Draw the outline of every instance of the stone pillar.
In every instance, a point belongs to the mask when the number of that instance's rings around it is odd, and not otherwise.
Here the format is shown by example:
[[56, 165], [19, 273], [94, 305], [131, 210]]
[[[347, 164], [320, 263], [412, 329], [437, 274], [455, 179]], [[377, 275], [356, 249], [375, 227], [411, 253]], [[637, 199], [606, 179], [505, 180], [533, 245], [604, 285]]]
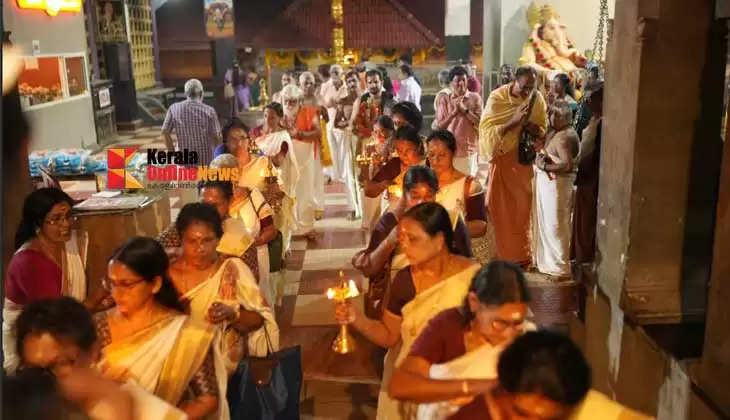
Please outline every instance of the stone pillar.
[[717, 190], [717, 180], [722, 144], [720, 135], [724, 66], [726, 47], [721, 41], [714, 16], [715, 0], [697, 0], [688, 8], [685, 0], [617, 0], [615, 25], [607, 72], [602, 145], [600, 192], [598, 210], [598, 282], [614, 305], [619, 303], [628, 316], [641, 323], [663, 323], [702, 319], [711, 258]]
[[470, 28], [470, 0], [446, 0], [445, 27], [445, 42], [447, 58], [449, 64], [453, 64], [458, 63], [460, 59], [465, 62], [470, 60], [471, 55]]
[[499, 80], [492, 77], [492, 72], [496, 72], [502, 64], [502, 42], [501, 38], [502, 30], [502, 0], [489, 0], [483, 2], [483, 65], [484, 73], [483, 88], [484, 92], [483, 97], [487, 98], [491, 90]]

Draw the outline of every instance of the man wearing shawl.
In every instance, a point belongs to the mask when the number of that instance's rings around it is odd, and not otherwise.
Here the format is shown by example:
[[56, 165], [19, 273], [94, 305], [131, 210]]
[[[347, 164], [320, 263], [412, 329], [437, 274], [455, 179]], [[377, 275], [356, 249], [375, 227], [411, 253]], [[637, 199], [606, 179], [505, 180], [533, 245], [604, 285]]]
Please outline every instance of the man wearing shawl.
[[538, 138], [544, 137], [547, 123], [546, 104], [540, 92], [534, 92], [536, 98], [531, 111], [528, 116], [530, 96], [535, 88], [536, 75], [530, 67], [520, 67], [516, 72], [515, 81], [494, 90], [488, 98], [481, 120], [479, 130], [479, 154], [490, 163], [490, 168], [487, 186], [487, 207], [495, 228], [498, 258], [519, 264], [527, 265], [530, 261], [530, 249], [529, 234], [531, 209], [533, 169], [531, 165], [523, 165], [518, 160], [518, 147], [521, 130], [527, 130]]

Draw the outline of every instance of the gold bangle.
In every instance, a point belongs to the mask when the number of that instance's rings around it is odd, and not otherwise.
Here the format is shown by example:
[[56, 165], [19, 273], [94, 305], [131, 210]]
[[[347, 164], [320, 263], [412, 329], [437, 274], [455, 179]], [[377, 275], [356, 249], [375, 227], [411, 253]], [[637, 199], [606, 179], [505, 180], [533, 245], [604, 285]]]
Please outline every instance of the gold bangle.
[[470, 394], [467, 380], [463, 380], [465, 381], [462, 381], [462, 392], [464, 395], [468, 395]]

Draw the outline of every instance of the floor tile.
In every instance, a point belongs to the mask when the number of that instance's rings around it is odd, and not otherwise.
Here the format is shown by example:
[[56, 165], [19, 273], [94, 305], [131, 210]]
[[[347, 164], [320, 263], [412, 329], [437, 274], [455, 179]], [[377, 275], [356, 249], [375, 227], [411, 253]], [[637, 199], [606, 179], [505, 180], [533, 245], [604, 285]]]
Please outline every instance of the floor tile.
[[[340, 283], [339, 270], [304, 270], [301, 276], [299, 294], [324, 294], [328, 288], [336, 286]], [[363, 290], [364, 284], [364, 278], [359, 271], [352, 269], [346, 269], [342, 271], [346, 280], [353, 279], [359, 290]]]
[[301, 270], [303, 266], [306, 251], [302, 250], [292, 250], [286, 260], [285, 263], [287, 270]]
[[285, 272], [285, 284], [293, 283], [297, 283], [300, 282], [302, 275], [302, 271], [300, 270], [286, 269]]
[[327, 249], [356, 248], [365, 246], [365, 233], [359, 230], [355, 231], [351, 229], [344, 229], [342, 230], [326, 230], [317, 235], [316, 240], [309, 243], [308, 246], [308, 251], [314, 250]]
[[349, 268], [353, 267], [350, 262], [353, 255], [362, 248], [351, 248], [349, 249], [311, 249], [307, 251], [303, 261], [303, 268], [307, 270], [323, 270], [336, 269], [336, 270]]

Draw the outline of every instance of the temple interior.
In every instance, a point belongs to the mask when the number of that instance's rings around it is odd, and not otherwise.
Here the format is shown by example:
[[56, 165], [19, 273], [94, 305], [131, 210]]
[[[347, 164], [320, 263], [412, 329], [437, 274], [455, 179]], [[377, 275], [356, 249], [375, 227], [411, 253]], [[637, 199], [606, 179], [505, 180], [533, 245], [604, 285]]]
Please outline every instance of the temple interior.
[[717, 420], [730, 418], [730, 309], [730, 205], [730, 148], [726, 149], [730, 68], [728, 41], [730, 0], [9, 0], [3, 2], [2, 266], [3, 270], [3, 416], [8, 418], [173, 419], [599, 419]]

